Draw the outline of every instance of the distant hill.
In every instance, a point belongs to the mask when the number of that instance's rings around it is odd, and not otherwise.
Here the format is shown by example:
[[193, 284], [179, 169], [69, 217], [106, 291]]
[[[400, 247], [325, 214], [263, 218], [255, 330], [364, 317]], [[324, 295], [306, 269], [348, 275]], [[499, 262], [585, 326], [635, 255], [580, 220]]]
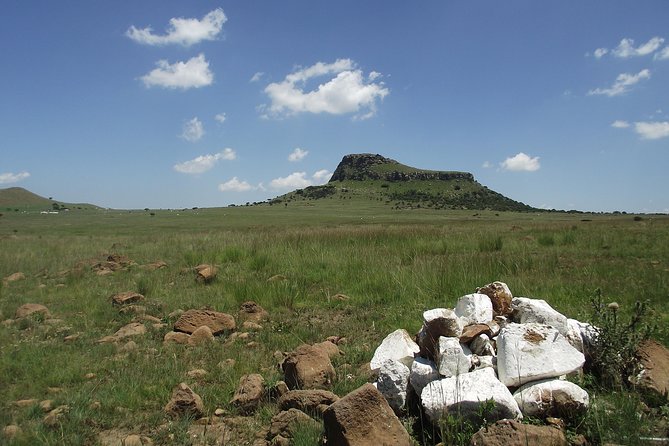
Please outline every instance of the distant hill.
[[324, 200], [346, 200], [383, 202], [388, 206], [398, 209], [426, 208], [439, 209], [457, 209], [515, 211], [534, 211], [538, 209], [517, 201], [513, 200], [478, 183], [472, 174], [467, 172], [423, 170], [404, 165], [396, 161], [377, 154], [351, 154], [343, 157], [327, 185], [309, 187], [297, 190], [270, 200], [270, 204]]
[[72, 209], [98, 209], [95, 205], [83, 203], [78, 204], [74, 203], [66, 203], [43, 197], [20, 187], [9, 187], [11, 188], [0, 189], [0, 209], [5, 210], [11, 210], [15, 209], [26, 210], [56, 210], [65, 208]]

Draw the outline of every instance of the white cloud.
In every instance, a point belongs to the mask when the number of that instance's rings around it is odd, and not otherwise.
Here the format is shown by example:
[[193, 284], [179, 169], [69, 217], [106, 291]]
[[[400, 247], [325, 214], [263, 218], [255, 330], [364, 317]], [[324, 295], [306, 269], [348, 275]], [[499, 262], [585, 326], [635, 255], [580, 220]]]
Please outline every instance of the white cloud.
[[617, 47], [611, 51], [614, 56], [620, 58], [626, 58], [638, 56], [644, 56], [655, 52], [664, 42], [663, 38], [657, 36], [652, 38], [647, 42], [635, 48], [633, 39], [627, 38], [622, 39]]
[[[361, 113], [355, 117], [359, 119], [365, 119], [374, 116], [378, 99], [382, 100], [389, 92], [382, 82], [373, 82], [381, 75], [373, 71], [366, 80], [361, 69], [356, 68], [355, 63], [349, 59], [340, 59], [330, 64], [319, 62], [309, 67], [297, 70], [287, 75], [283, 81], [276, 83], [270, 83], [264, 90], [271, 100], [271, 104], [261, 106], [267, 117], [271, 116], [278, 117], [306, 112], [315, 114], [322, 113], [336, 114]], [[329, 80], [310, 91], [305, 91], [305, 82], [321, 76], [330, 76]]]
[[265, 72], [256, 72], [251, 78], [249, 81], [250, 82], [258, 82], [263, 77], [264, 73]]
[[502, 169], [510, 171], [536, 171], [540, 169], [539, 157], [532, 157], [522, 152], [508, 158], [500, 164]]
[[482, 167], [487, 169], [488, 168], [492, 168], [493, 166], [493, 164], [488, 161], [484, 161], [484, 164], [483, 162]]
[[645, 79], [649, 79], [652, 75], [648, 69], [642, 69], [638, 74], [623, 73], [617, 76], [616, 80], [612, 86], [608, 88], [599, 88], [589, 91], [587, 95], [605, 95], [611, 97], [621, 95], [628, 92], [634, 85]]
[[655, 60], [665, 60], [669, 59], [669, 46], [666, 46], [655, 54], [654, 57]]
[[306, 172], [295, 172], [285, 177], [281, 177], [271, 180], [270, 187], [274, 189], [295, 189], [304, 188], [312, 184], [310, 180], [306, 178]]
[[327, 183], [330, 179], [332, 177], [333, 173], [326, 169], [322, 169], [315, 172], [312, 176], [313, 179], [316, 184], [322, 184]]
[[154, 34], [152, 28], [148, 27], [139, 29], [133, 26], [128, 29], [126, 36], [141, 44], [154, 45], [179, 44], [185, 46], [190, 46], [204, 40], [214, 40], [221, 31], [223, 25], [227, 19], [222, 9], [218, 8], [205, 15], [201, 20], [190, 18], [171, 18], [165, 35], [160, 35]]
[[221, 160], [232, 160], [236, 159], [236, 155], [235, 151], [227, 147], [224, 151], [214, 154], [201, 155], [194, 159], [173, 165], [174, 170], [181, 173], [192, 174], [198, 174], [203, 173], [213, 168], [216, 163]]
[[293, 162], [301, 161], [303, 159], [307, 156], [309, 152], [308, 150], [304, 150], [300, 148], [296, 148], [289, 154], [288, 159], [288, 161]]
[[30, 177], [30, 173], [24, 171], [19, 173], [13, 173], [9, 172], [0, 174], [0, 184], [6, 184], [15, 183], [23, 180]]
[[244, 192], [256, 189], [257, 188], [245, 181], [241, 181], [235, 176], [230, 180], [226, 182], [219, 184], [218, 189], [223, 192]]
[[183, 131], [181, 137], [186, 140], [191, 142], [195, 142], [201, 139], [204, 134], [204, 130], [202, 122], [196, 117], [195, 117], [185, 123], [183, 127]]
[[605, 55], [610, 51], [606, 48], [597, 48], [594, 52], [594, 57], [598, 59], [602, 58]]
[[203, 53], [184, 62], [176, 62], [170, 65], [167, 60], [161, 60], [156, 63], [158, 67], [141, 78], [146, 87], [151, 87], [156, 86], [173, 89], [183, 89], [198, 88], [210, 85], [213, 81], [213, 74], [209, 69], [209, 64], [206, 60]]
[[630, 123], [626, 121], [622, 120], [615, 120], [611, 125], [611, 127], [618, 128], [626, 128], [630, 127]]
[[220, 113], [215, 115], [215, 120], [221, 124], [225, 122], [227, 118], [225, 113]]
[[634, 122], [634, 128], [635, 132], [640, 135], [642, 139], [649, 139], [651, 140], [664, 138], [669, 137], [669, 121], [665, 121], [663, 122]]

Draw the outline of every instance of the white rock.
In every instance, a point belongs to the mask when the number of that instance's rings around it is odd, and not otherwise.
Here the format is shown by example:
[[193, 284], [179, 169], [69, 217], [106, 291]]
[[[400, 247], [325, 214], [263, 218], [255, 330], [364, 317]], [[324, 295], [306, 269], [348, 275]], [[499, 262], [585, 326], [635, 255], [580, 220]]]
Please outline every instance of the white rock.
[[493, 368], [483, 368], [472, 372], [431, 382], [423, 390], [421, 394], [421, 401], [426, 414], [433, 423], [449, 413], [458, 413], [465, 417], [475, 417], [480, 404], [485, 401], [492, 399], [495, 403], [494, 409], [485, 419], [490, 422], [506, 418], [523, 418], [515, 400], [507, 388], [496, 377]]
[[381, 364], [377, 381], [377, 388], [386, 399], [389, 404], [396, 412], [400, 412], [406, 405], [407, 392], [409, 384], [410, 369], [401, 362], [391, 359], [387, 359]]
[[413, 340], [409, 334], [403, 329], [398, 329], [387, 336], [377, 348], [370, 363], [371, 370], [378, 370], [383, 362], [388, 359], [395, 360], [401, 362], [408, 367], [410, 367], [415, 354], [419, 352], [420, 348]]
[[585, 360], [584, 355], [569, 344], [567, 340], [554, 328], [541, 324], [529, 323], [527, 324], [510, 324], [502, 329], [497, 339], [497, 362], [499, 378], [506, 386], [517, 386], [528, 382], [547, 378], [551, 378], [570, 373], [581, 368]]
[[568, 381], [558, 380], [554, 379], [552, 380], [545, 380], [529, 383], [520, 387], [513, 395], [521, 410], [524, 416], [542, 417], [549, 416], [568, 417], [585, 412], [589, 406], [589, 397], [588, 393], [577, 385]]
[[579, 351], [584, 352], [583, 340], [581, 336], [580, 323], [579, 321], [572, 319], [567, 319], [567, 331], [565, 337], [571, 345]]
[[483, 294], [474, 293], [463, 296], [458, 301], [455, 308], [455, 313], [460, 319], [462, 326], [479, 323], [484, 324], [492, 320], [493, 316], [492, 302], [488, 296]]
[[440, 337], [437, 352], [437, 358], [438, 370], [440, 374], [446, 377], [455, 376], [461, 374], [468, 373], [471, 366], [471, 352], [467, 346], [460, 343], [458, 338], [444, 337]]
[[492, 341], [484, 332], [473, 339], [469, 346], [470, 350], [475, 354], [481, 356], [494, 356], [496, 353]]
[[424, 387], [432, 381], [440, 379], [440, 376], [435, 363], [425, 358], [417, 357], [412, 364], [409, 381], [418, 396], [420, 395]]
[[590, 324], [582, 322], [572, 319], [568, 319], [568, 323], [570, 327], [570, 330], [577, 331], [580, 336], [580, 339], [582, 347], [581, 351], [587, 355], [589, 350], [593, 344], [597, 337], [599, 332], [598, 328]]
[[486, 355], [482, 356], [478, 356], [478, 364], [475, 369], [488, 368], [492, 368], [496, 370], [496, 368], [497, 360], [495, 356], [489, 356]]
[[512, 300], [512, 304], [514, 321], [521, 324], [528, 323], [537, 323], [551, 326], [556, 329], [565, 337], [570, 329], [567, 321], [567, 317], [563, 315], [551, 307], [545, 300], [522, 297], [517, 297]]
[[423, 324], [429, 332], [441, 336], [460, 337], [463, 328], [460, 324], [459, 318], [453, 310], [444, 308], [437, 308], [435, 309], [428, 310], [423, 313]]

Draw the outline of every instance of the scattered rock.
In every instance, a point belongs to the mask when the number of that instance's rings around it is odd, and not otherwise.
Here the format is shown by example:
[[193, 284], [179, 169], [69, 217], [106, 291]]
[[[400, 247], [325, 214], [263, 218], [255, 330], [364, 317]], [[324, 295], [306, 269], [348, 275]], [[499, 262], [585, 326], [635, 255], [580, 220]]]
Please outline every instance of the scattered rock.
[[259, 374], [247, 374], [249, 375], [244, 375], [240, 378], [239, 385], [230, 403], [231, 404], [239, 408], [243, 413], [248, 414], [253, 413], [259, 406], [265, 395], [265, 385], [263, 377]]
[[288, 392], [290, 391], [287, 385], [284, 381], [278, 381], [268, 390], [269, 398], [273, 400], [277, 400]]
[[379, 369], [378, 376], [376, 383], [379, 391], [383, 395], [390, 406], [398, 414], [406, 407], [407, 393], [409, 385], [410, 369], [402, 363], [395, 360], [389, 359], [384, 361]]
[[535, 323], [547, 325], [557, 329], [562, 336], [566, 336], [569, 330], [569, 325], [566, 317], [551, 307], [545, 300], [521, 297], [517, 297], [512, 300], [513, 316], [514, 321], [521, 324], [531, 323]]
[[458, 317], [453, 310], [442, 308], [437, 308], [423, 312], [423, 325], [417, 337], [421, 355], [428, 358], [433, 359], [436, 357], [436, 347], [440, 337], [457, 337], [461, 335], [462, 329]]
[[653, 340], [645, 340], [639, 347], [637, 354], [640, 360], [641, 371], [634, 379], [634, 383], [644, 391], [658, 396], [667, 395], [669, 391], [669, 350], [661, 344]]
[[39, 405], [40, 409], [45, 413], [47, 413], [53, 410], [53, 400], [44, 400], [39, 403]]
[[20, 280], [24, 280], [26, 277], [24, 273], [20, 272], [16, 272], [16, 273], [11, 274], [3, 279], [3, 282], [6, 284], [13, 282], [15, 282]]
[[88, 380], [94, 379], [98, 376], [94, 373], [88, 373], [84, 375], [84, 378]]
[[314, 344], [313, 345], [314, 348], [322, 350], [326, 355], [332, 359], [342, 355], [341, 351], [336, 344], [328, 340], [322, 342]]
[[136, 342], [132, 340], [130, 340], [119, 348], [119, 352], [124, 353], [128, 353], [132, 352], [137, 351], [139, 347], [138, 346]]
[[170, 319], [174, 319], [180, 317], [184, 312], [184, 310], [180, 309], [176, 309], [168, 314], [168, 318]]
[[287, 390], [279, 399], [277, 403], [281, 410], [288, 410], [292, 408], [297, 409], [308, 414], [317, 414], [322, 415], [325, 409], [335, 402], [339, 400], [338, 396], [330, 391], [313, 389], [309, 390]]
[[412, 364], [409, 381], [417, 395], [421, 395], [422, 390], [432, 381], [440, 379], [440, 376], [435, 363], [427, 358], [417, 357]]
[[43, 422], [45, 426], [49, 427], [53, 427], [57, 426], [60, 422], [62, 418], [69, 410], [69, 406], [66, 405], [62, 405], [52, 410], [44, 417]]
[[142, 335], [146, 333], [146, 327], [141, 323], [136, 322], [132, 322], [120, 328], [114, 335], [110, 336], [106, 336], [96, 342], [100, 343], [114, 343], [129, 337]]
[[492, 341], [487, 334], [480, 334], [469, 344], [470, 350], [475, 354], [481, 356], [495, 356], [496, 352]]
[[188, 371], [186, 374], [187, 377], [198, 380], [204, 378], [208, 373], [206, 370], [202, 369], [195, 369]]
[[520, 387], [513, 395], [524, 416], [541, 417], [545, 417], [549, 416], [556, 417], [573, 418], [577, 415], [583, 414], [589, 406], [589, 398], [588, 393], [577, 385], [573, 383], [566, 381], [555, 379], [528, 383]]
[[470, 446], [522, 446], [531, 445], [554, 446], [569, 446], [564, 434], [561, 430], [550, 426], [539, 426], [528, 424], [523, 424], [514, 420], [500, 420], [492, 425], [482, 428], [471, 438]]
[[122, 444], [124, 446], [148, 446], [153, 445], [153, 441], [148, 437], [135, 434], [132, 434], [125, 437]]
[[180, 344], [185, 345], [189, 343], [190, 336], [186, 333], [173, 331], [165, 334], [163, 341], [163, 345], [172, 344], [170, 343], [176, 344]]
[[454, 310], [455, 313], [459, 318], [463, 326], [474, 324], [485, 324], [493, 319], [493, 310], [492, 303], [489, 297], [484, 294], [475, 293], [463, 296], [459, 299]]
[[110, 299], [111, 299], [113, 305], [122, 306], [135, 303], [140, 301], [144, 299], [143, 295], [132, 291], [128, 291], [113, 295]]
[[142, 268], [150, 271], [154, 271], [160, 269], [166, 268], [168, 266], [166, 262], [162, 261], [158, 261], [154, 262], [143, 265], [142, 264]]
[[573, 372], [581, 368], [585, 361], [584, 355], [569, 344], [567, 340], [554, 328], [537, 323], [517, 324], [512, 323], [502, 329], [497, 339], [497, 362], [499, 378], [506, 386], [518, 386], [525, 383], [546, 378], [552, 378]]
[[224, 446], [234, 444], [232, 441], [236, 439], [234, 433], [227, 424], [220, 423], [218, 424], [206, 424], [202, 425], [194, 424], [189, 427], [188, 431], [188, 435], [191, 441], [185, 444], [192, 444], [190, 445]]
[[202, 264], [195, 267], [197, 281], [203, 283], [210, 283], [216, 278], [218, 270], [215, 266], [207, 264]]
[[80, 335], [78, 332], [77, 334], [69, 335], [64, 337], [63, 340], [66, 343], [71, 343], [77, 340], [80, 336]]
[[328, 388], [335, 377], [335, 371], [329, 357], [323, 349], [306, 344], [298, 347], [295, 351], [288, 354], [282, 364], [282, 368], [285, 376], [284, 380], [290, 389], [301, 389]]
[[204, 411], [204, 407], [201, 399], [187, 384], [182, 382], [173, 390], [171, 399], [165, 407], [165, 411], [168, 415], [173, 417], [190, 416], [194, 418], [198, 418], [202, 416]]
[[16, 310], [15, 315], [15, 319], [19, 319], [24, 318], [30, 316], [41, 315], [45, 319], [52, 317], [47, 307], [43, 305], [39, 304], [28, 303], [23, 305], [22, 305]]
[[21, 435], [22, 434], [22, 430], [19, 425], [12, 424], [8, 425], [3, 428], [3, 436], [7, 439], [11, 441], [13, 439]]
[[461, 343], [468, 344], [478, 336], [482, 334], [486, 334], [488, 336], [492, 336], [489, 324], [473, 324], [465, 327], [464, 328], [459, 338]]
[[410, 366], [413, 361], [415, 355], [420, 351], [420, 347], [416, 344], [407, 332], [403, 329], [398, 329], [387, 336], [382, 342], [376, 350], [370, 364], [371, 370], [378, 370], [383, 362], [388, 359], [396, 360]]
[[512, 308], [511, 306], [513, 297], [506, 283], [497, 281], [476, 289], [477, 293], [486, 295], [490, 298], [493, 308], [493, 314], [496, 316], [506, 316], [512, 314]]
[[277, 445], [290, 444], [290, 439], [292, 439], [298, 426], [306, 424], [311, 424], [315, 429], [320, 427], [319, 423], [303, 412], [296, 409], [292, 408], [281, 412], [274, 416], [271, 420], [269, 431], [266, 438], [269, 440], [271, 445]]
[[267, 282], [280, 282], [288, 280], [286, 276], [284, 275], [278, 274], [272, 276], [267, 279]]
[[256, 331], [260, 331], [263, 329], [262, 325], [258, 324], [258, 323], [250, 321], [244, 321], [242, 325], [243, 330]]
[[38, 403], [37, 399], [32, 398], [30, 399], [25, 399], [14, 401], [13, 405], [20, 408], [24, 408], [32, 406]]
[[174, 331], [182, 332], [192, 334], [198, 328], [202, 326], [208, 326], [214, 335], [218, 335], [235, 330], [236, 326], [234, 318], [228, 314], [211, 310], [203, 310], [191, 309], [182, 314], [175, 323], [174, 327]]
[[475, 371], [431, 382], [422, 390], [421, 399], [426, 415], [435, 424], [448, 413], [457, 413], [468, 419], [476, 420], [480, 405], [487, 400], [493, 400], [495, 404], [491, 412], [485, 416], [487, 421], [494, 421], [505, 418], [522, 418], [522, 414], [513, 396], [504, 384], [498, 380], [493, 369], [489, 368], [484, 368]]
[[325, 435], [327, 439], [327, 444], [338, 445], [377, 446], [382, 445], [405, 446], [411, 445], [411, 438], [381, 393], [371, 384], [366, 384], [331, 404], [323, 415]]
[[459, 338], [447, 337], [439, 337], [438, 348], [436, 361], [439, 373], [445, 377], [457, 376], [464, 373], [468, 373], [471, 367], [471, 352], [468, 347], [460, 343]]
[[206, 344], [214, 341], [214, 334], [209, 326], [204, 325], [197, 328], [188, 339], [188, 344], [193, 346]]
[[269, 313], [260, 306], [260, 305], [253, 301], [248, 301], [241, 304], [239, 312], [238, 312], [240, 320], [258, 323], [265, 321], [269, 318]]

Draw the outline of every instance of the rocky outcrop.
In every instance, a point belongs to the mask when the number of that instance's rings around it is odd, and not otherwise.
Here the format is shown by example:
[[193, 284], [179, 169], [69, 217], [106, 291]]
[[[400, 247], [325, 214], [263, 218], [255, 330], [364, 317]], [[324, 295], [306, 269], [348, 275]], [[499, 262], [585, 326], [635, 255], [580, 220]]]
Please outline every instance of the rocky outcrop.
[[235, 330], [236, 326], [235, 319], [231, 315], [224, 313], [211, 310], [198, 309], [192, 309], [183, 313], [174, 324], [174, 331], [177, 331], [192, 334], [198, 328], [205, 325], [209, 327], [214, 335], [218, 335]]
[[263, 400], [265, 393], [265, 385], [263, 377], [258, 374], [247, 374], [249, 375], [244, 375], [240, 378], [239, 385], [230, 403], [232, 405], [239, 408], [242, 412], [247, 414], [252, 413], [255, 411]]

